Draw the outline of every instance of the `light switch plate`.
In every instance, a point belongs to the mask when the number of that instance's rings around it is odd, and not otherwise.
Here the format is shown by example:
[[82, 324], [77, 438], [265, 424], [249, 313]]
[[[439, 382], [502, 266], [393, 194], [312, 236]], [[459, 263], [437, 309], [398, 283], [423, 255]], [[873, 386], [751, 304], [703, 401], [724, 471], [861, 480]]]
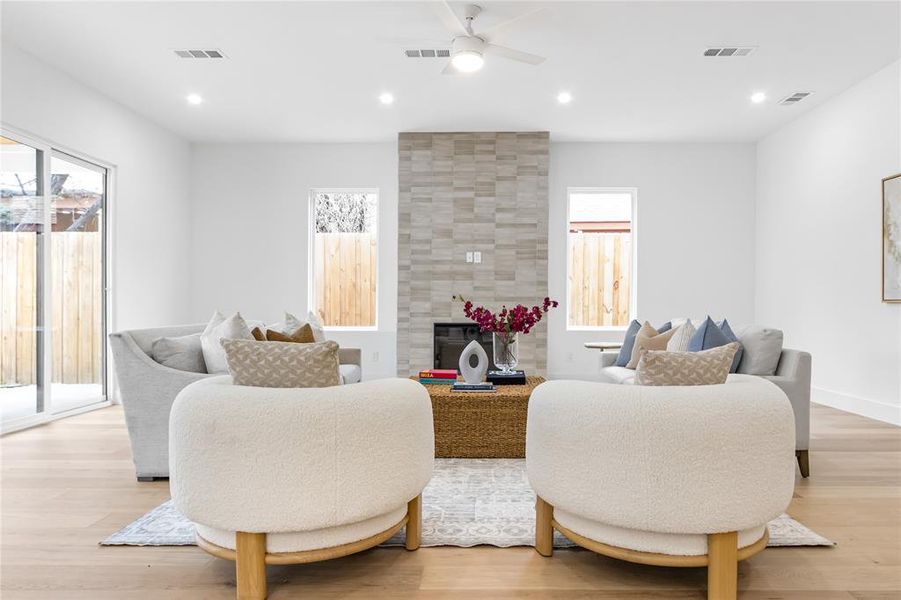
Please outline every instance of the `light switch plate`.
[[479, 251], [475, 251], [473, 254], [473, 258], [475, 263], [481, 263], [482, 261], [482, 253]]
[[467, 251], [466, 254], [466, 262], [468, 263], [472, 263], [473, 261], [473, 252], [471, 251]]

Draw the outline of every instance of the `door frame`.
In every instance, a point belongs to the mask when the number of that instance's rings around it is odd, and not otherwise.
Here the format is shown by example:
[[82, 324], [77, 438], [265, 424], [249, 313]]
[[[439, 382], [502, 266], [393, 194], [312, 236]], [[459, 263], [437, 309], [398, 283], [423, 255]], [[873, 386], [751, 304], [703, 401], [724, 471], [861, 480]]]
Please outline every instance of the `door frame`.
[[111, 405], [111, 392], [114, 388], [109, 361], [109, 347], [107, 333], [114, 328], [113, 318], [113, 253], [114, 241], [113, 228], [116, 166], [111, 163], [46, 139], [0, 121], [0, 135], [36, 149], [42, 153], [39, 182], [44, 186], [44, 192], [50, 192], [47, 188], [51, 179], [51, 160], [55, 152], [106, 170], [105, 195], [103, 207], [102, 238], [102, 327], [104, 346], [101, 381], [102, 393], [100, 401], [61, 412], [54, 413], [52, 388], [53, 332], [49, 325], [52, 314], [52, 281], [51, 277], [52, 245], [48, 241], [52, 232], [52, 214], [50, 201], [43, 202], [43, 221], [47, 228], [38, 244], [38, 252], [40, 279], [37, 283], [36, 309], [39, 313], [37, 320], [38, 326], [36, 333], [36, 370], [39, 370], [36, 403], [44, 409], [36, 414], [0, 422], [0, 435], [28, 428]]

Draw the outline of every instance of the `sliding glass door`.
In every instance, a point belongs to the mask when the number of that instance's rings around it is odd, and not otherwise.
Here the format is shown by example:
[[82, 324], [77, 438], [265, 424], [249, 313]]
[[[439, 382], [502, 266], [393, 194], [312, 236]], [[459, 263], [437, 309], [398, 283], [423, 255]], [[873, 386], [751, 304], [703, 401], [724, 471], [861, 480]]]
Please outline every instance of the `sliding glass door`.
[[106, 210], [108, 175], [107, 168], [59, 151], [39, 141], [3, 132], [0, 142], [0, 345], [0, 424], [4, 431], [41, 422], [57, 415], [107, 401], [106, 392]]
[[104, 373], [105, 343], [104, 318], [105, 308], [104, 229], [104, 207], [106, 196], [106, 169], [54, 150], [50, 158], [51, 188], [50, 268], [51, 290], [50, 308], [52, 371], [51, 380], [53, 413], [59, 413], [105, 400]]
[[0, 138], [0, 415], [3, 423], [32, 418], [44, 412], [42, 353], [44, 347], [41, 306], [43, 277], [43, 250], [45, 214], [43, 202], [43, 183], [44, 151], [6, 136]]

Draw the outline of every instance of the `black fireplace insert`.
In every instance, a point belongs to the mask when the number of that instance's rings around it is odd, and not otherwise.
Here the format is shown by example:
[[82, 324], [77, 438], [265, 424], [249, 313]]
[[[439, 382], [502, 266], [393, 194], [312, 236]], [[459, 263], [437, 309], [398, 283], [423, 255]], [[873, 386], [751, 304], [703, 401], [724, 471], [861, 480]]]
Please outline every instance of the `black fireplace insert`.
[[433, 330], [433, 346], [434, 358], [433, 369], [459, 369], [459, 361], [461, 353], [471, 341], [476, 340], [483, 347], [491, 362], [489, 369], [498, 369], [493, 363], [492, 336], [491, 332], [480, 332], [478, 325], [470, 322], [463, 323], [434, 323]]

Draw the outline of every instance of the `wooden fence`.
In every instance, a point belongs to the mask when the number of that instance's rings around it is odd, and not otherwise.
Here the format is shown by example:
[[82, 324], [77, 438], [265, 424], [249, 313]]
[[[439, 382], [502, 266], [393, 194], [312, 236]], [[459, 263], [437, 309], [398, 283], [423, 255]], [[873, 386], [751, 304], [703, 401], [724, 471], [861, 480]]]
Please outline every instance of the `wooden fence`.
[[575, 233], [569, 234], [569, 246], [571, 250], [569, 314], [569, 325], [574, 326], [628, 326], [631, 291], [630, 287], [631, 237], [630, 233], [601, 233], [595, 232]]
[[376, 283], [377, 259], [376, 236], [370, 233], [316, 233], [314, 237], [314, 264], [315, 274], [314, 283], [315, 305], [325, 325], [332, 326], [374, 326], [376, 322]]
[[[100, 383], [102, 375], [102, 352], [105, 341], [102, 334], [102, 240], [100, 232], [52, 232], [51, 237], [51, 302], [50, 315], [52, 334], [52, 383]], [[0, 343], [0, 385], [27, 385], [35, 382], [36, 269], [36, 234], [29, 232], [0, 232]]]

